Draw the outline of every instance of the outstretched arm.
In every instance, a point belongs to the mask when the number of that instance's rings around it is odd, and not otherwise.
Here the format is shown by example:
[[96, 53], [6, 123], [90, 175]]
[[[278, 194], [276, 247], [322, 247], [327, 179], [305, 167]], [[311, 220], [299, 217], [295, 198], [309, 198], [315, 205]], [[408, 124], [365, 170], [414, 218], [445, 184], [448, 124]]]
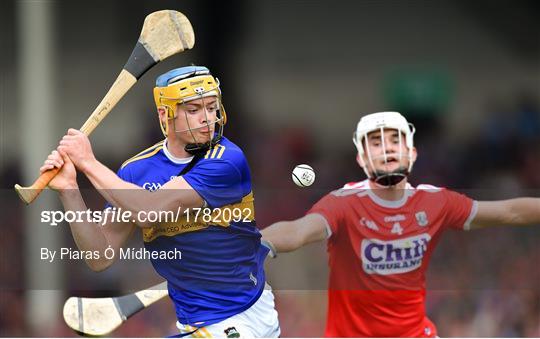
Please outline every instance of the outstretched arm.
[[288, 252], [293, 251], [307, 244], [328, 239], [327, 221], [319, 214], [309, 214], [301, 218], [291, 221], [283, 221], [275, 223], [262, 230], [263, 241], [267, 241], [271, 243], [277, 253], [282, 252]]
[[540, 198], [518, 198], [514, 199], [497, 201], [479, 201], [477, 213], [471, 224], [471, 229], [476, 229], [489, 226], [508, 225], [523, 225], [540, 224]]

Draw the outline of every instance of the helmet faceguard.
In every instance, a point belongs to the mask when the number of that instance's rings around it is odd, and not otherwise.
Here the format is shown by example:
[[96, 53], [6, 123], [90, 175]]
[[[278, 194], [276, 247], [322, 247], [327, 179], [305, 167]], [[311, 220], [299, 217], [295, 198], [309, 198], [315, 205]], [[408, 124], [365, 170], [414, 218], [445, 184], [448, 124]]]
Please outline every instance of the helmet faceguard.
[[[176, 106], [184, 104], [192, 100], [202, 99], [213, 96], [216, 97], [218, 108], [216, 112], [216, 120], [212, 121], [206, 120], [206, 124], [199, 127], [190, 127], [186, 112], [185, 118], [189, 128], [185, 130], [173, 132], [177, 133], [190, 132], [194, 142], [186, 144], [185, 149], [188, 153], [193, 154], [203, 153], [218, 143], [222, 139], [224, 126], [226, 122], [226, 113], [222, 103], [221, 92], [219, 86], [219, 80], [211, 75], [209, 71], [206, 67], [194, 66], [189, 66], [172, 70], [164, 74], [157, 78], [154, 90], [154, 97], [157, 108], [164, 110], [167, 118], [166, 123], [160, 122], [160, 126], [165, 137], [169, 135], [168, 120], [178, 118]], [[203, 127], [209, 127], [214, 124], [217, 124], [212, 140], [204, 143], [197, 142], [193, 132], [197, 129]], [[207, 114], [206, 107], [203, 103], [203, 108]]]
[[[413, 137], [416, 129], [398, 112], [381, 112], [367, 115], [361, 118], [353, 135], [353, 141], [358, 151], [358, 161], [369, 179], [382, 186], [388, 187], [396, 185], [408, 176], [412, 170], [414, 162], [413, 155], [413, 147], [414, 149]], [[393, 156], [401, 165], [402, 159], [408, 159], [408, 166], [402, 166], [390, 172], [376, 169], [374, 165], [374, 160], [383, 159], [386, 165], [389, 161], [389, 156], [385, 142], [385, 130], [398, 130], [399, 152], [397, 156]], [[380, 132], [382, 150], [382, 154], [377, 156], [372, 156], [368, 143], [368, 134], [376, 131]], [[407, 153], [403, 153], [403, 135], [405, 135], [405, 144], [407, 148]], [[363, 157], [367, 158], [367, 164]]]

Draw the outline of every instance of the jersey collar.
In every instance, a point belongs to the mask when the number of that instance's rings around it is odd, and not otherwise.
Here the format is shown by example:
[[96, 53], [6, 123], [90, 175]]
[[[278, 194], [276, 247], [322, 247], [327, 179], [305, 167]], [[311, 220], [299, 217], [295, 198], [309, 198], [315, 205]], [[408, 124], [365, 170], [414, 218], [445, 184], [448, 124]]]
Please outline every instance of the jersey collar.
[[163, 150], [166, 157], [172, 162], [176, 164], [187, 164], [191, 162], [194, 156], [189, 157], [185, 158], [179, 158], [172, 155], [168, 149], [167, 142], [167, 140], [166, 139], [163, 146]]
[[368, 195], [372, 201], [379, 205], [383, 207], [392, 208], [399, 208], [405, 205], [409, 197], [414, 194], [414, 187], [410, 183], [406, 183], [406, 186], [404, 194], [402, 198], [398, 200], [386, 200], [381, 198], [374, 193], [370, 186], [370, 185], [367, 179], [365, 182], [367, 189]]

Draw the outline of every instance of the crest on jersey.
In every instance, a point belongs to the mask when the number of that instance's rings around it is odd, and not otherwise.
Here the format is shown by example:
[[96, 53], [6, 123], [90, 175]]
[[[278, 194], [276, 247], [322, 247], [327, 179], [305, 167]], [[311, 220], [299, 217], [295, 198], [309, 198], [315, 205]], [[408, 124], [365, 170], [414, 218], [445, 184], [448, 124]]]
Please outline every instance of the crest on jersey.
[[428, 336], [432, 335], [431, 334], [431, 329], [429, 327], [425, 327], [424, 330], [424, 334]]
[[226, 329], [225, 328], [224, 332], [227, 338], [240, 338], [240, 334], [236, 329], [235, 327], [230, 327]]
[[419, 226], [427, 226], [429, 222], [427, 218], [427, 215], [425, 211], [420, 211], [415, 214], [417, 222]]

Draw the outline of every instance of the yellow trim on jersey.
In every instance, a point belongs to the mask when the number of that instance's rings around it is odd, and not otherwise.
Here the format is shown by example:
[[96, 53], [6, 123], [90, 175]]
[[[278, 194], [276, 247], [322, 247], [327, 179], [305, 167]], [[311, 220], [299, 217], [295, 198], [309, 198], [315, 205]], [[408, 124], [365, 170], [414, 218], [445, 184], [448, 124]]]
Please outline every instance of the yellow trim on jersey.
[[[206, 208], [209, 213], [205, 214], [202, 209], [190, 209], [190, 215], [183, 214], [177, 215], [173, 211], [174, 217], [178, 217], [178, 221], [163, 222], [148, 228], [142, 229], [143, 237], [143, 242], [150, 242], [160, 236], [175, 236], [184, 233], [198, 231], [213, 226], [229, 227], [231, 222], [236, 221], [233, 219], [240, 219], [240, 222], [245, 221], [250, 222], [255, 220], [254, 198], [252, 191], [239, 202], [212, 209]], [[240, 213], [240, 218], [232, 218], [239, 215]]]
[[188, 332], [194, 332], [190, 334], [191, 337], [200, 338], [202, 338], [201, 334], [196, 332], [200, 331], [199, 330], [199, 328], [196, 328], [189, 325], [184, 325]]
[[222, 146], [221, 149], [217, 155], [217, 159], [220, 159], [222, 156], [224, 152], [226, 147], [224, 146]]
[[134, 156], [132, 158], [138, 157], [138, 156], [142, 155], [142, 154], [152, 150], [157, 147], [164, 144], [165, 140], [163, 140], [159, 142], [138, 153]]
[[207, 327], [203, 327], [198, 329], [203, 333], [205, 338], [212, 338], [212, 336], [208, 331], [206, 328]]
[[121, 168], [123, 168], [129, 164], [130, 163], [143, 159], [148, 158], [154, 155], [160, 151], [162, 148], [163, 150], [163, 145], [158, 145], [152, 152], [143, 154], [143, 155], [133, 157], [129, 159], [122, 164]]
[[213, 150], [212, 153], [213, 154], [209, 157], [211, 158], [215, 158], [220, 147], [219, 146], [221, 145], [216, 145]]
[[220, 144], [216, 144], [212, 149], [208, 150], [204, 158], [205, 159], [220, 159], [222, 156], [226, 148], [226, 147]]
[[153, 150], [157, 147], [161, 146], [164, 144], [165, 140], [163, 140], [149, 147], [133, 156], [124, 162], [121, 166], [121, 168], [122, 168], [134, 159], [148, 152]]
[[213, 338], [213, 337], [206, 328], [207, 327], [202, 327], [198, 328], [188, 325], [184, 325], [185, 329], [186, 327], [187, 332], [194, 332], [189, 336], [196, 338]]

